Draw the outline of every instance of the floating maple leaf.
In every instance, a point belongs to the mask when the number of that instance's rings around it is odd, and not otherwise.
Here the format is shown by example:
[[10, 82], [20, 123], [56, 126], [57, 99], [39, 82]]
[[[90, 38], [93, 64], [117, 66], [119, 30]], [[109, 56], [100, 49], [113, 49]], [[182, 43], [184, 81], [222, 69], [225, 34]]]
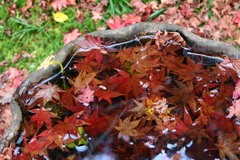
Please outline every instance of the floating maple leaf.
[[80, 115], [84, 112], [81, 112], [83, 111], [75, 113], [69, 117], [67, 115], [64, 119], [64, 121], [57, 121], [58, 123], [59, 124], [55, 125], [53, 129], [59, 131], [59, 134], [63, 136], [68, 133], [73, 135], [77, 136], [78, 132], [76, 128], [77, 127], [84, 125], [88, 125], [90, 123], [87, 123], [83, 120], [79, 119]]
[[123, 122], [118, 116], [118, 126], [115, 126], [115, 129], [119, 131], [120, 131], [118, 135], [118, 139], [123, 138], [124, 141], [129, 141], [130, 136], [140, 136], [143, 134], [141, 133], [135, 129], [138, 125], [140, 123], [141, 119], [133, 121], [130, 121], [132, 117], [130, 114], [130, 116], [124, 119]]
[[195, 98], [196, 96], [192, 93], [193, 91], [193, 85], [191, 81], [189, 84], [182, 83], [184, 82], [176, 81], [176, 82], [178, 86], [179, 87], [172, 88], [170, 89], [170, 93], [175, 96], [170, 97], [169, 100], [170, 101], [174, 102], [176, 104], [181, 104], [183, 106], [188, 103], [193, 110], [195, 109], [196, 105]]
[[63, 39], [64, 43], [65, 44], [66, 44], [73, 40], [82, 35], [82, 34], [77, 32], [80, 30], [76, 29], [74, 29], [70, 32], [65, 34], [64, 37], [64, 41]]

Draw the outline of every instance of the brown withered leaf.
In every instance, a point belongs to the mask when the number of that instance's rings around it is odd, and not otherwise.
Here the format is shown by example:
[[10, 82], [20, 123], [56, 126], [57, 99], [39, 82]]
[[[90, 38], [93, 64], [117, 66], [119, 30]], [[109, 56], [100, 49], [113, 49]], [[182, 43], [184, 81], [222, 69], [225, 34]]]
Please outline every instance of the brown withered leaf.
[[193, 91], [193, 86], [192, 82], [187, 83], [189, 84], [183, 82], [177, 81], [175, 81], [178, 87], [172, 88], [170, 88], [170, 92], [173, 96], [168, 99], [168, 101], [174, 102], [175, 104], [179, 104], [183, 106], [187, 104], [188, 103], [192, 109], [195, 109], [196, 106], [195, 97], [194, 93], [192, 93]]
[[145, 105], [145, 101], [144, 100], [141, 102], [138, 101], [133, 99], [133, 100], [136, 105], [135, 107], [127, 111], [130, 111], [136, 113], [135, 117], [136, 115], [136, 117], [140, 117], [145, 114], [146, 114], [147, 111]]
[[219, 150], [219, 154], [221, 159], [225, 159], [227, 155], [227, 157], [232, 160], [237, 160], [240, 158], [235, 154], [240, 154], [240, 149], [239, 151], [240, 143], [235, 141], [238, 139], [236, 138], [238, 138], [236, 134], [232, 133], [223, 133], [225, 132], [221, 131], [222, 130], [218, 131], [218, 140], [216, 144], [215, 145]]
[[186, 42], [184, 40], [178, 32], [170, 32], [157, 30], [157, 34], [156, 32], [154, 39], [155, 39], [155, 42], [158, 47], [158, 48], [162, 48], [164, 46], [168, 46], [168, 45], [173, 43], [174, 42], [179, 43], [183, 46], [186, 46]]
[[135, 129], [133, 128], [136, 128], [141, 120], [141, 119], [133, 121], [130, 121], [132, 117], [132, 115], [130, 115], [130, 116], [124, 119], [123, 122], [118, 116], [118, 126], [115, 126], [114, 128], [119, 131], [118, 138], [118, 139], [123, 138], [124, 141], [129, 141], [130, 136], [140, 136], [143, 134], [141, 133]]

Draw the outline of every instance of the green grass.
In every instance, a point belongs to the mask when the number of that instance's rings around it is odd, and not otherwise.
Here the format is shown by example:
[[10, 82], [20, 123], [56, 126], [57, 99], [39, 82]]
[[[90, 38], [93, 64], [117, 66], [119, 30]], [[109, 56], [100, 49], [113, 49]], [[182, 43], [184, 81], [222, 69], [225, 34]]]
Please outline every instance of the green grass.
[[[63, 41], [64, 33], [69, 32], [73, 29], [78, 28], [80, 32], [84, 33], [91, 32], [95, 31], [98, 27], [107, 25], [102, 21], [95, 23], [92, 19], [91, 12], [86, 12], [85, 17], [86, 17], [84, 22], [80, 23], [76, 21], [75, 16], [76, 9], [70, 6], [67, 9], [63, 8], [62, 12], [66, 14], [70, 18], [63, 23], [55, 22], [52, 16], [53, 9], [51, 6], [47, 11], [43, 11], [36, 3], [34, 8], [28, 9], [32, 16], [28, 17], [24, 15], [17, 12], [16, 17], [10, 17], [10, 14], [6, 11], [10, 4], [5, 4], [0, 6], [1, 21], [5, 22], [4, 24], [0, 24], [0, 61], [5, 60], [9, 61], [9, 67], [17, 67], [20, 69], [26, 69], [30, 72], [33, 72], [47, 56], [51, 55], [59, 51], [64, 45]], [[11, 62], [12, 58], [15, 53], [28, 53], [32, 55], [36, 55], [36, 59], [23, 59], [14, 64]], [[42, 17], [42, 13], [46, 13], [50, 18], [50, 19], [37, 22], [37, 20]], [[17, 1], [16, 4], [20, 7], [25, 6], [25, 0]], [[8, 67], [0, 67], [0, 74], [4, 71], [8, 69]], [[10, 35], [5, 34], [7, 30], [11, 31]]]

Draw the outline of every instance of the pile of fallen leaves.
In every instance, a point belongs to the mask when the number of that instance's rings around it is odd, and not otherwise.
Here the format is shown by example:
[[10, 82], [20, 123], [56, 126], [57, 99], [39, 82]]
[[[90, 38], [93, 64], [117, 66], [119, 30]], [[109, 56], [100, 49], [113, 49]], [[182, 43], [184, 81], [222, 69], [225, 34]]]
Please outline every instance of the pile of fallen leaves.
[[240, 128], [239, 124], [240, 112], [238, 108], [240, 95], [239, 88], [238, 68], [239, 60], [222, 59], [222, 63], [218, 64], [205, 65], [204, 55], [191, 58], [184, 52], [186, 43], [178, 33], [159, 31], [146, 42], [142, 42], [140, 37], [136, 38], [140, 45], [117, 50], [108, 45], [102, 44], [100, 37], [96, 38], [89, 35], [85, 36], [85, 40], [76, 42], [79, 47], [74, 56], [83, 57], [76, 61], [69, 73], [64, 73], [68, 81], [63, 85], [60, 81], [55, 84], [50, 83], [41, 85], [35, 89], [29, 88], [28, 94], [21, 95], [21, 105], [24, 116], [24, 122], [22, 126], [22, 133], [17, 145], [15, 155], [11, 158], [15, 159], [48, 158], [53, 159], [94, 157], [106, 155], [118, 159], [139, 159], [143, 157], [152, 159], [156, 157], [172, 158], [189, 157], [195, 159], [211, 159], [220, 158], [239, 159], [239, 144]]
[[25, 78], [26, 78], [28, 74], [26, 70], [19, 70], [15, 68], [9, 68], [9, 70], [0, 75], [0, 129], [0, 138], [2, 137], [12, 120], [12, 117], [10, 109], [10, 102], [14, 92]]
[[[107, 24], [110, 29], [115, 29], [124, 27], [135, 23], [147, 21], [173, 24], [181, 26], [204, 38], [207, 38], [215, 40], [226, 41], [231, 44], [235, 45], [240, 44], [240, 38], [239, 33], [240, 21], [239, 0], [196, 0], [198, 1], [190, 0], [179, 2], [176, 0], [162, 0], [160, 4], [158, 1], [142, 2], [142, 0], [131, 0], [130, 4], [134, 9], [134, 13], [129, 13], [123, 14], [120, 18], [120, 15], [111, 15], [111, 17], [106, 20]], [[68, 15], [62, 12], [62, 9], [72, 6], [76, 12], [76, 22], [83, 23], [86, 19], [85, 14], [91, 11], [93, 22], [104, 21], [104, 17], [107, 13], [105, 10], [109, 8], [112, 4], [107, 0], [101, 0], [100, 2], [96, 2], [87, 0], [82, 0], [79, 2], [75, 0], [57, 0], [47, 1], [44, 0], [37, 3], [43, 10], [48, 11], [52, 6], [54, 11], [51, 16], [47, 15], [46, 13], [42, 13], [42, 17], [37, 19], [36, 22], [39, 23], [45, 20], [48, 20], [52, 18], [56, 21], [62, 23], [67, 23]], [[26, 6], [19, 8], [17, 8], [16, 2], [12, 2], [12, 4], [7, 11], [11, 13], [11, 17], [15, 17], [18, 11], [27, 17], [31, 17], [30, 9], [34, 8], [35, 3], [31, 0], [28, 0]], [[78, 33], [78, 29], [76, 28], [70, 32], [65, 34], [64, 41], [65, 44], [81, 35], [83, 33]], [[107, 29], [103, 26], [97, 29], [101, 30]], [[124, 9], [124, 6], [120, 6]], [[111, 8], [112, 11], [115, 8]]]
[[[27, 76], [28, 74], [26, 70], [19, 70], [15, 68], [11, 68], [10, 66], [9, 70], [0, 75], [0, 139], [1, 139], [8, 128], [12, 121], [12, 113], [10, 109], [10, 104], [12, 97], [14, 93], [18, 87]], [[12, 149], [15, 147], [4, 148], [3, 153], [5, 155], [0, 154], [0, 159], [5, 159], [5, 158], [9, 159], [8, 155], [12, 156]]]

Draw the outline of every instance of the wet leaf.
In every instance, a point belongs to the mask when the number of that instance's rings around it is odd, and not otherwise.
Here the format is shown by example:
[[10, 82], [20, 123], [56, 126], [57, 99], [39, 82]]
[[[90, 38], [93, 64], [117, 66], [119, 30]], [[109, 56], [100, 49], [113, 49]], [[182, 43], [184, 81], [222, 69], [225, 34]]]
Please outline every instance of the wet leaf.
[[136, 120], [131, 121], [132, 116], [131, 115], [129, 116], [122, 121], [118, 116], [118, 126], [115, 126], [114, 128], [119, 131], [118, 136], [119, 140], [121, 138], [123, 138], [124, 141], [129, 141], [131, 135], [132, 136], [140, 136], [143, 134], [138, 131], [139, 130], [133, 129], [137, 127], [141, 120], [142, 119]]
[[239, 149], [240, 145], [237, 141], [236, 143], [237, 138], [236, 134], [232, 133], [229, 133], [227, 134], [220, 130], [219, 132], [218, 130], [218, 140], [216, 144], [215, 145], [219, 150], [219, 154], [221, 159], [225, 159], [226, 157], [226, 156], [230, 159], [239, 159], [237, 155], [238, 154], [240, 154], [240, 150]]
[[37, 123], [37, 129], [39, 132], [39, 129], [43, 126], [44, 122], [48, 127], [52, 127], [52, 122], [51, 118], [60, 118], [57, 115], [52, 112], [51, 112], [48, 110], [33, 109], [29, 111], [32, 111], [30, 112], [36, 113], [36, 114], [32, 116], [29, 122], [31, 123], [36, 121]]
[[54, 99], [59, 100], [60, 100], [59, 93], [57, 92], [65, 92], [65, 91], [61, 89], [58, 85], [53, 85], [50, 83], [46, 84], [48, 85], [44, 84], [40, 86], [38, 86], [42, 89], [38, 91], [32, 98], [29, 102], [28, 104], [30, 105], [36, 101], [37, 100], [41, 98], [42, 100], [42, 104], [44, 107], [46, 103], [50, 101], [54, 101]]

